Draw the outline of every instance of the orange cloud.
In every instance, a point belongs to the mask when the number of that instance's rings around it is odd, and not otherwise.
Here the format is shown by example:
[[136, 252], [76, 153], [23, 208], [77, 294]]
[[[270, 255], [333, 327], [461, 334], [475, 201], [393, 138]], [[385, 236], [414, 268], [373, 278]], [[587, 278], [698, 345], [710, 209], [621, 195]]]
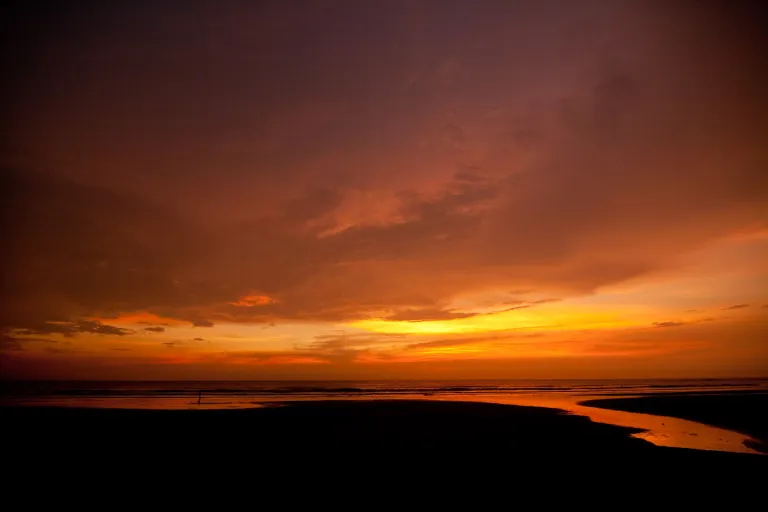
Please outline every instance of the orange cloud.
[[187, 324], [189, 322], [173, 318], [165, 317], [144, 311], [134, 311], [136, 312], [123, 313], [113, 318], [86, 318], [90, 320], [120, 325], [150, 325], [173, 326], [178, 326]]
[[228, 304], [240, 307], [246, 307], [263, 306], [272, 304], [276, 304], [278, 301], [275, 299], [266, 295], [254, 294], [250, 294], [241, 298], [235, 302], [231, 302]]

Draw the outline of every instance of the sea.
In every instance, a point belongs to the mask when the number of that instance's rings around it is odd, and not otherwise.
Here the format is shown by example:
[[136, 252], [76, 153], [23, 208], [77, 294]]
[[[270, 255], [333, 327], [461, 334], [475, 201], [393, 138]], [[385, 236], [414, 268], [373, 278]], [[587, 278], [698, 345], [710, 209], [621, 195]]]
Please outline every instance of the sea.
[[368, 381], [0, 381], [0, 406], [39, 406], [156, 409], [222, 409], [267, 407], [290, 401], [327, 400], [411, 399], [468, 401], [557, 408], [566, 412], [589, 417], [592, 421], [636, 428], [643, 431], [634, 435], [658, 445], [721, 451], [756, 453], [743, 442], [750, 439], [742, 434], [678, 418], [610, 410], [580, 405], [581, 401], [603, 397], [625, 397], [675, 393], [768, 392], [768, 379], [538, 380], [463, 380], [441, 381], [432, 380]]

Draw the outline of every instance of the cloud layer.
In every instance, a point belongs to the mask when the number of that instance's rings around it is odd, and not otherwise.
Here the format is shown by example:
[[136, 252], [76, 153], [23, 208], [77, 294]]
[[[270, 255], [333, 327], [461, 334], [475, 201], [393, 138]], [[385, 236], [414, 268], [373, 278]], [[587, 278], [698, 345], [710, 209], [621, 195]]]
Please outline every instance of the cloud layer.
[[[16, 74], [2, 178], [4, 281], [0, 322], [8, 334], [2, 343], [16, 347], [15, 336], [100, 334], [122, 337], [133, 332], [110, 324], [108, 318], [147, 313], [201, 328], [220, 324], [345, 323], [374, 318], [395, 322], [451, 321], [518, 309], [537, 309], [550, 300], [588, 296], [608, 287], [676, 270], [685, 256], [733, 234], [768, 228], [765, 84], [757, 49], [761, 36], [746, 5], [728, 8], [706, 2], [672, 6], [657, 2], [496, 3], [333, 2], [322, 9], [312, 3], [204, 6], [195, 4], [177, 13], [159, 5], [89, 10], [80, 21], [44, 35], [55, 18], [20, 10], [16, 20], [35, 21], [9, 31], [18, 53], [3, 53], [7, 67], [25, 61]], [[349, 349], [320, 337], [315, 342], [343, 360]], [[414, 346], [437, 348], [444, 340], [420, 340]], [[682, 327], [687, 321], [663, 320], [656, 327]], [[166, 327], [150, 326], [145, 334], [160, 335]], [[258, 361], [285, 356], [253, 353]]]

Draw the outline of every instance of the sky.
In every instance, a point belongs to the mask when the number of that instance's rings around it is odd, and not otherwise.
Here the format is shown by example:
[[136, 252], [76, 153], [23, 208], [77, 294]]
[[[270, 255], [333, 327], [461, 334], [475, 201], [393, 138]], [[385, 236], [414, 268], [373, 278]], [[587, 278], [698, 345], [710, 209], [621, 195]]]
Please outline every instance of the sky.
[[4, 379], [387, 379], [768, 377], [768, 119], [764, 65], [764, 8], [758, 2], [556, 0], [328, 1], [167, 1], [12, 2], [2, 9], [4, 80], [1, 167], [3, 284], [0, 299], [0, 369]]

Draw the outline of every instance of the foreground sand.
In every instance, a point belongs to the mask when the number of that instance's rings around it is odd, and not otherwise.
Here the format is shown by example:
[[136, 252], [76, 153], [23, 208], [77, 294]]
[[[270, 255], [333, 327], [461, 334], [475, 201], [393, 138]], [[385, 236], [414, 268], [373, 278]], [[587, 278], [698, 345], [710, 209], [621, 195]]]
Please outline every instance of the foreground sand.
[[222, 462], [232, 458], [263, 461], [288, 457], [299, 459], [330, 456], [364, 465], [396, 461], [409, 461], [427, 468], [444, 469], [470, 463], [551, 463], [564, 470], [582, 469], [585, 460], [613, 470], [647, 464], [663, 464], [683, 468], [709, 466], [715, 469], [723, 466], [768, 468], [768, 456], [662, 448], [629, 436], [634, 429], [594, 423], [584, 417], [568, 415], [556, 409], [464, 402], [401, 400], [355, 401], [289, 402], [272, 407], [240, 410], [174, 411], [107, 409], [42, 408], [36, 407], [2, 409], [7, 438], [16, 441], [5, 454], [21, 463], [30, 458], [60, 461], [72, 458], [93, 460], [107, 467], [116, 460], [140, 458], [174, 466], [189, 458]]
[[598, 399], [583, 401], [580, 405], [623, 411], [675, 417], [707, 424], [742, 433], [753, 438], [754, 442], [744, 442], [752, 449], [768, 454], [768, 394], [733, 392], [732, 393], [712, 394], [691, 393], [687, 394], [659, 394], [637, 397]]
[[720, 506], [727, 510], [747, 510], [764, 498], [764, 481], [768, 468], [767, 456], [658, 447], [629, 435], [635, 430], [597, 423], [553, 409], [470, 402], [395, 400], [288, 403], [263, 409], [163, 411], [149, 410], [41, 408], [1, 408], [3, 430], [4, 500], [34, 509], [85, 508], [86, 502], [101, 510], [172, 508], [227, 510], [235, 508], [278, 509], [351, 507], [356, 510], [437, 510], [538, 509], [577, 508], [623, 510]]

